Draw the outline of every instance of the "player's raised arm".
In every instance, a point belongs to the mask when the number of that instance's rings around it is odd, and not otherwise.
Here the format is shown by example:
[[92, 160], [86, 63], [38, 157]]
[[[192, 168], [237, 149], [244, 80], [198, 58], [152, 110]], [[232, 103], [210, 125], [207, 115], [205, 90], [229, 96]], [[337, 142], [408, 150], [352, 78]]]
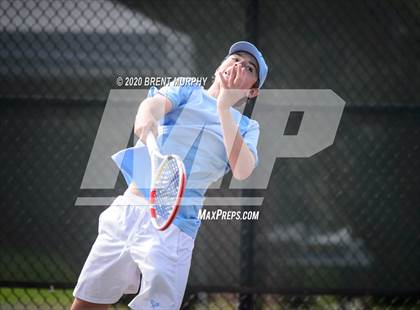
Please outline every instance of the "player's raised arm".
[[157, 136], [157, 121], [161, 118], [172, 109], [172, 104], [170, 100], [164, 96], [158, 93], [154, 96], [145, 99], [140, 105], [136, 116], [134, 128], [134, 132], [139, 138], [143, 143], [146, 143], [147, 135], [150, 130]]
[[249, 149], [240, 134], [239, 129], [231, 114], [230, 108], [238, 102], [245, 99], [257, 96], [259, 92], [257, 85], [258, 77], [258, 65], [252, 56], [244, 53], [234, 54], [227, 58], [218, 69], [216, 73], [216, 86], [217, 90], [213, 92], [217, 97], [217, 109], [222, 129], [224, 144], [234, 179], [243, 180], [249, 177], [255, 167], [256, 159], [254, 155]]
[[224, 142], [226, 150], [227, 150], [229, 163], [232, 171], [233, 177], [239, 180], [243, 180], [249, 177], [255, 167], [256, 160], [253, 154], [244, 142], [243, 139], [239, 133], [239, 129], [232, 117], [231, 113], [228, 109], [218, 108], [219, 115], [222, 127], [224, 138]]

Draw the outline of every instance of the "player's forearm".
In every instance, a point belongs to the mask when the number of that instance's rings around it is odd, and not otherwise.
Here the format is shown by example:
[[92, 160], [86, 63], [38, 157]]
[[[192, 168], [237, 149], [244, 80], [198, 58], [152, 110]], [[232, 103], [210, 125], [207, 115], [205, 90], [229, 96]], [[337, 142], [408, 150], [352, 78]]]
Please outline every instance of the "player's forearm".
[[151, 98], [147, 98], [141, 103], [137, 113], [135, 121], [134, 132], [140, 139], [144, 143], [146, 143], [148, 133], [151, 131], [153, 134], [157, 135], [157, 121], [165, 115], [170, 109], [171, 105], [167, 99], [162, 96], [158, 95]]
[[146, 98], [140, 105], [138, 110], [137, 115], [150, 116], [152, 116], [156, 121], [163, 117], [165, 114], [165, 105], [162, 101], [155, 97], [151, 98]]
[[219, 108], [218, 110], [219, 116], [221, 123], [224, 140], [225, 149], [228, 155], [229, 164], [230, 164], [234, 178], [239, 180], [243, 180], [250, 176], [255, 166], [255, 160], [254, 156], [247, 146], [244, 142], [240, 134], [239, 129], [234, 120], [231, 114], [229, 109]]

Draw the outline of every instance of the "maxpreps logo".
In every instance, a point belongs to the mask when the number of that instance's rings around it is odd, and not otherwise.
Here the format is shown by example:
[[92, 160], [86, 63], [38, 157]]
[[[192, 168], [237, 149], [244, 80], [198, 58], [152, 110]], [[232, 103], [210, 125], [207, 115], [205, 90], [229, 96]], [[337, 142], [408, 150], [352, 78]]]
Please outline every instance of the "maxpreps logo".
[[198, 214], [198, 218], [201, 220], [258, 220], [259, 218], [259, 211], [248, 211], [236, 210], [238, 211], [232, 210], [224, 210], [220, 209], [212, 210], [203, 209], [203, 208], [199, 210]]
[[[276, 158], [308, 158], [333, 144], [345, 105], [344, 101], [331, 90], [273, 90], [261, 90], [251, 117], [260, 123], [260, 132], [258, 146], [259, 164], [248, 179], [241, 181], [225, 177], [212, 184], [208, 192], [204, 205], [221, 206], [258, 206], [262, 204], [265, 190], [268, 184]], [[148, 90], [126, 89], [119, 90], [113, 89], [109, 95], [98, 131], [81, 185], [81, 194], [77, 199], [75, 204], [79, 206], [100, 205], [109, 205], [115, 197], [110, 197], [109, 193], [113, 193], [119, 173], [118, 169], [111, 159], [111, 155], [127, 147], [133, 130], [133, 122], [140, 102], [147, 97]], [[198, 149], [207, 147], [204, 145], [199, 145]], [[191, 145], [195, 142], [192, 138]]]

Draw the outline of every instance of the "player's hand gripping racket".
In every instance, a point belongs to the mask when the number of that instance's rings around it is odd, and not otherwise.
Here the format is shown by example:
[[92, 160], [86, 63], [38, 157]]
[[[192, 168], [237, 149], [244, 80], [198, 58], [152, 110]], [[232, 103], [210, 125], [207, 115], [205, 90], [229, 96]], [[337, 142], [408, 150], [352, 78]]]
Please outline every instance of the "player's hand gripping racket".
[[169, 227], [173, 221], [180, 207], [181, 201], [184, 193], [186, 181], [185, 167], [181, 159], [176, 155], [162, 155], [160, 152], [153, 134], [150, 131], [147, 136], [147, 146], [151, 160], [152, 176], [150, 196], [150, 212], [152, 224], [159, 230], [162, 231]]

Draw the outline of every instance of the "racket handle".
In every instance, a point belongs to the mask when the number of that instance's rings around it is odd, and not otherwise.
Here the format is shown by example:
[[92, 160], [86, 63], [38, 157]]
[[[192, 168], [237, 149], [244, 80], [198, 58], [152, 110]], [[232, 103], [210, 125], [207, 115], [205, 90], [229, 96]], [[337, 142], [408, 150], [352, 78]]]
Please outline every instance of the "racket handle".
[[158, 153], [158, 148], [155, 136], [153, 134], [150, 130], [149, 133], [147, 135], [146, 141], [149, 152], [149, 153], [156, 152]]

